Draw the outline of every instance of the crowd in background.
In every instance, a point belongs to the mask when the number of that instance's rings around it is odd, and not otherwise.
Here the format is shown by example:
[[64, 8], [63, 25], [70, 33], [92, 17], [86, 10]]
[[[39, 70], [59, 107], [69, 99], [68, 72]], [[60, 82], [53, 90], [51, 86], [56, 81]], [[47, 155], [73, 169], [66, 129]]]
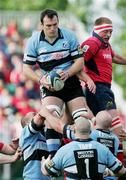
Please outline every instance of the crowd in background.
[[30, 80], [26, 80], [22, 73], [22, 63], [24, 47], [28, 37], [31, 35], [32, 31], [33, 30], [29, 20], [28, 19], [24, 19], [22, 25], [22, 26], [17, 25], [17, 24], [14, 20], [9, 23], [7, 27], [6, 27], [1, 26], [0, 29], [0, 130], [0, 139], [5, 141], [6, 143], [10, 139], [14, 138], [20, 135], [21, 128], [20, 124], [20, 120], [22, 116], [24, 116], [27, 112], [32, 111], [38, 111], [40, 107], [40, 99], [39, 88], [38, 84], [34, 84], [34, 82]]
[[[22, 62], [24, 50], [25, 45], [27, 40], [35, 29], [31, 23], [30, 19], [24, 18], [26, 19], [22, 19], [20, 26], [15, 20], [11, 20], [6, 27], [4, 26], [0, 26], [0, 130], [1, 128], [0, 135], [0, 139], [6, 141], [4, 142], [9, 142], [12, 138], [19, 137], [20, 135], [21, 129], [20, 120], [27, 112], [32, 111], [36, 111], [40, 110], [40, 106], [41, 102], [40, 103], [39, 85], [30, 80], [28, 80], [23, 76], [22, 71]], [[69, 28], [70, 28], [75, 31], [76, 31], [75, 25], [73, 23], [72, 26], [69, 23]], [[124, 121], [125, 117], [122, 113], [122, 124]], [[38, 29], [39, 29], [39, 25], [35, 28]]]

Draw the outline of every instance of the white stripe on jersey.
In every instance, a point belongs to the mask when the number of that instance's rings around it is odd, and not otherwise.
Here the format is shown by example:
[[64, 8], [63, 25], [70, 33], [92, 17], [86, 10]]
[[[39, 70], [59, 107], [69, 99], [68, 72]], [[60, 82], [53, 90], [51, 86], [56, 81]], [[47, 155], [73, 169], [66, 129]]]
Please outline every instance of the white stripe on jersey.
[[43, 150], [47, 151], [47, 147], [46, 142], [41, 141], [37, 141], [35, 145], [33, 146], [29, 146], [25, 149], [23, 153], [24, 161], [28, 159], [34, 152], [36, 149]]

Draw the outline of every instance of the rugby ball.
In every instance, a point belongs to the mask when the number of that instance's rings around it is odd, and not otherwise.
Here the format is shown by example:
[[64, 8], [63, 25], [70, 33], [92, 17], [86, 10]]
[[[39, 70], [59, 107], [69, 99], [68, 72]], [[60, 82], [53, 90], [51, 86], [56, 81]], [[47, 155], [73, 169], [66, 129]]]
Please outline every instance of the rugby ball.
[[47, 76], [47, 80], [51, 85], [54, 89], [56, 91], [61, 91], [59, 90], [63, 89], [64, 85], [64, 81], [62, 79], [61, 81], [60, 75], [56, 72], [58, 71], [54, 71], [54, 70], [50, 72]]

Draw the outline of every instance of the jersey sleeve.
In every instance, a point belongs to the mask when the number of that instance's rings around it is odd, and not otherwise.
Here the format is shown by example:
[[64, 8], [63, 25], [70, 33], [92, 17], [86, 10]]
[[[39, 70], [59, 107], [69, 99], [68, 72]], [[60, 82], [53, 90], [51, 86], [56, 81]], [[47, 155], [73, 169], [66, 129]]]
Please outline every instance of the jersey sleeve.
[[63, 137], [66, 138], [73, 140], [75, 139], [75, 136], [74, 131], [69, 127], [71, 126], [66, 124], [63, 129]]
[[63, 148], [66, 146], [61, 147], [59, 150], [58, 150], [53, 158], [48, 162], [47, 161], [45, 168], [46, 166], [46, 169], [50, 175], [55, 176], [59, 176], [61, 172], [61, 171], [64, 167], [64, 155], [67, 154], [66, 149], [67, 148]]
[[31, 144], [32, 144], [32, 143], [36, 137], [35, 134], [39, 133], [39, 130], [36, 130], [33, 125], [31, 121], [28, 125], [23, 128], [19, 142], [19, 144], [20, 146], [25, 148], [25, 145], [26, 147], [28, 143]]
[[81, 45], [81, 46], [84, 56], [84, 60], [87, 61], [91, 59], [97, 52], [99, 50], [99, 46], [95, 41], [91, 40], [88, 40], [84, 41]]
[[106, 160], [107, 158], [107, 164], [109, 169], [112, 170], [116, 175], [118, 172], [122, 167], [122, 163], [113, 155], [109, 149], [108, 148], [107, 156]]
[[91, 134], [90, 135], [90, 136], [93, 140], [97, 141], [98, 135], [97, 134], [97, 130], [92, 130]]
[[35, 65], [36, 64], [37, 54], [37, 47], [38, 37], [38, 33], [33, 33], [33, 34], [28, 40], [26, 44], [25, 53], [24, 54], [23, 63], [26, 64], [31, 65]]
[[77, 37], [74, 32], [72, 32], [72, 31], [68, 33], [68, 36], [70, 44], [70, 52], [71, 58], [75, 60], [76, 59], [80, 57], [83, 57], [83, 53], [78, 40]]

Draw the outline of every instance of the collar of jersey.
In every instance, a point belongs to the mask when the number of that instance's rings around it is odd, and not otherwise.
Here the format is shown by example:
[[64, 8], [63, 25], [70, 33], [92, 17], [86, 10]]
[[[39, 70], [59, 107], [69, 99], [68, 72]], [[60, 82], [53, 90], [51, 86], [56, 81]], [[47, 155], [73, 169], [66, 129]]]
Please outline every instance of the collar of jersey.
[[[58, 36], [54, 42], [51, 44], [55, 44], [55, 43], [58, 39], [62, 39], [63, 37], [63, 35], [60, 29], [58, 27]], [[48, 40], [45, 39], [45, 35], [43, 30], [42, 29], [40, 36], [40, 41], [45, 41], [49, 43], [50, 44], [48, 41]]]
[[98, 129], [96, 129], [96, 130], [106, 133], [110, 134], [110, 130]]
[[93, 36], [100, 40], [102, 43], [105, 43], [103, 39], [101, 38], [103, 37], [101, 37], [96, 33], [93, 31]]
[[93, 36], [97, 38], [98, 40], [99, 38], [99, 42], [100, 40], [104, 48], [108, 47], [109, 45], [109, 43], [103, 42], [105, 41], [101, 38], [103, 37], [101, 37], [96, 33], [93, 31]]
[[86, 139], [75, 139], [75, 141], [84, 142], [88, 142], [93, 140], [90, 138]]

